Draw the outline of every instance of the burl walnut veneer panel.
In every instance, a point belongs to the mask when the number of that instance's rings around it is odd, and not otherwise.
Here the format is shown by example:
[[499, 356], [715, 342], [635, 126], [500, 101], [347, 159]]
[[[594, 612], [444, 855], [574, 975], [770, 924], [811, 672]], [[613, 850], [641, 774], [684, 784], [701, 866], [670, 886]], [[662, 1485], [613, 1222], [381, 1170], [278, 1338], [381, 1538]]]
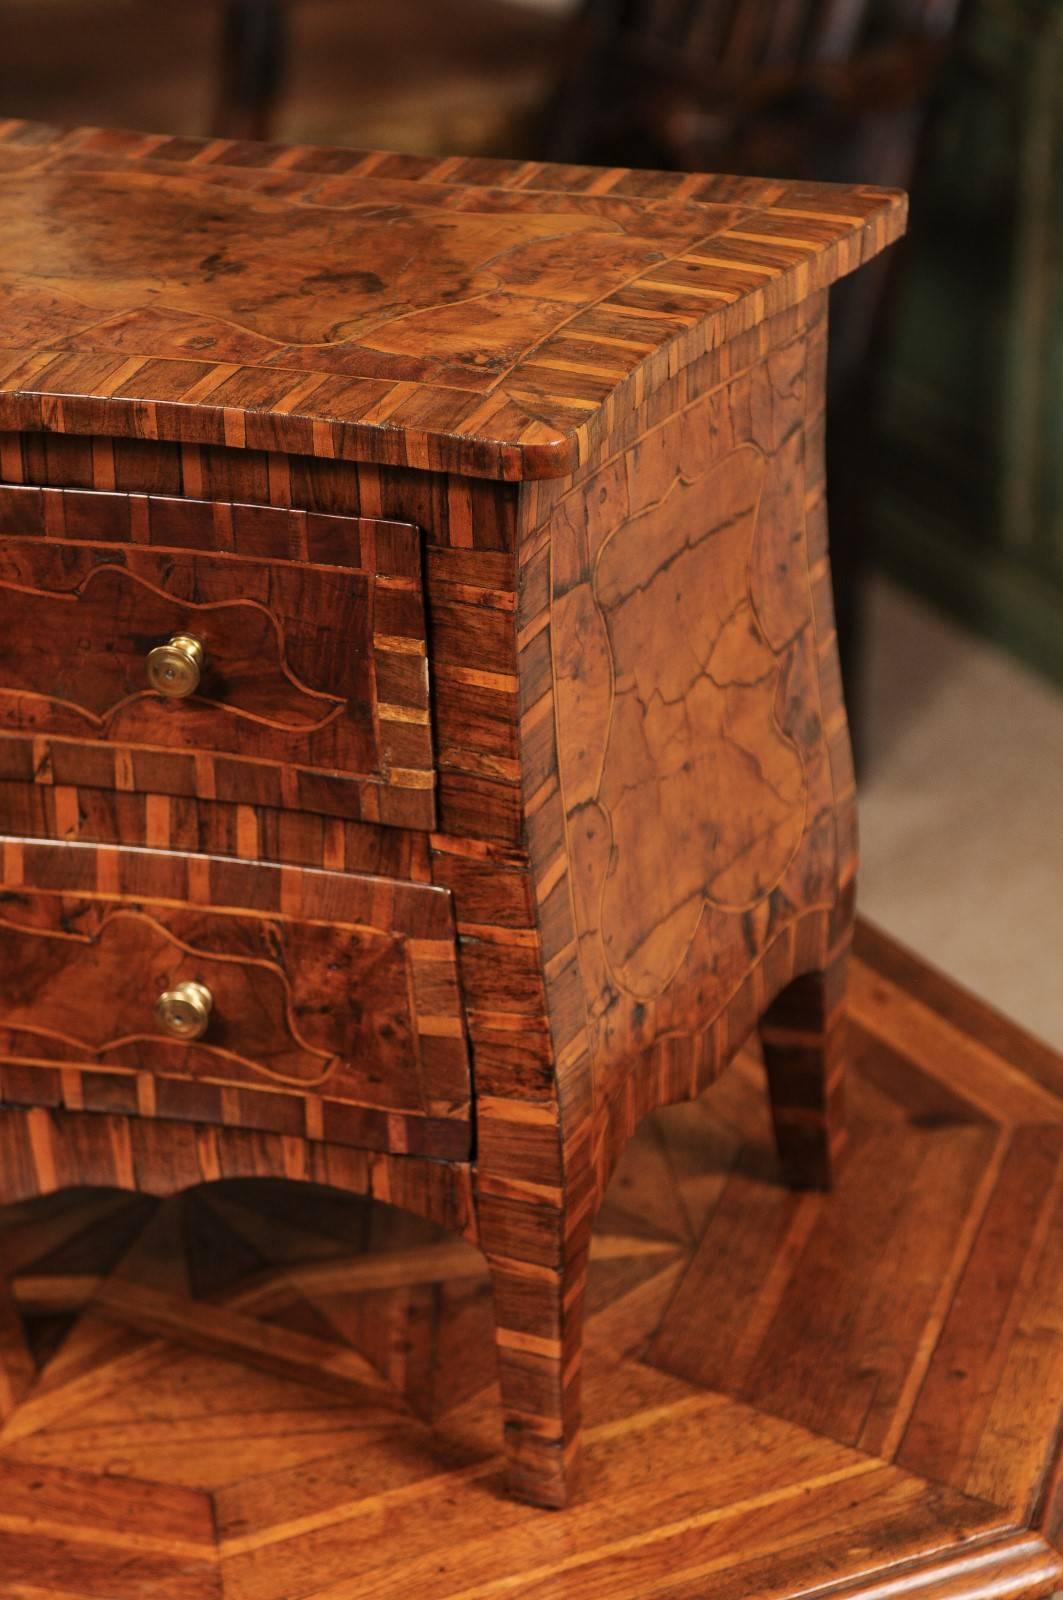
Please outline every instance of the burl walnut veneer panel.
[[855, 268], [899, 235], [905, 218], [902, 197], [876, 189], [455, 158], [422, 157], [0, 124], [0, 280], [16, 297], [15, 317], [7, 333], [0, 424], [34, 428], [60, 396], [65, 430], [261, 448], [510, 478], [565, 474], [589, 459], [634, 403], [710, 349]]
[[[403, 1153], [461, 1160], [470, 1153], [468, 1063], [449, 893], [428, 885], [231, 862], [223, 859], [0, 840], [0, 1087], [4, 1101], [225, 1123]], [[192, 1041], [161, 1038], [153, 1014], [154, 998], [188, 980], [208, 985], [215, 1011], [206, 1034]]]
[[[102, 1127], [139, 1185], [242, 1172], [307, 1175], [403, 1204], [476, 1240], [490, 1268], [510, 1486], [539, 1505], [563, 1504], [574, 1480], [580, 1430], [582, 1321], [593, 1218], [629, 1137], [653, 1108], [700, 1094], [760, 1025], [778, 1144], [795, 1184], [826, 1187], [841, 1146], [845, 976], [856, 872], [853, 784], [831, 606], [823, 470], [827, 287], [903, 231], [903, 196], [864, 188], [265, 146], [0, 123], [0, 830], [8, 839], [11, 962], [20, 974], [4, 1115], [67, 1182], [101, 1182]], [[142, 1030], [161, 982], [201, 984], [202, 1039], [177, 1043]], [[311, 947], [270, 901], [271, 886], [321, 881], [328, 906]], [[167, 700], [142, 673], [158, 648], [200, 663], [186, 698]], [[310, 1085], [317, 1051], [344, 1061], [342, 1097]], [[65, 1037], [34, 1063], [25, 1058], [32, 1028]], [[92, 858], [103, 872], [88, 889], [63, 862]], [[248, 901], [226, 898], [227, 869], [246, 874]], [[262, 959], [261, 1000], [237, 966]], [[72, 989], [63, 999], [60, 934]]]
[[[58, 779], [92, 786], [121, 787], [124, 768], [134, 788], [176, 795], [197, 793], [415, 827], [432, 827], [435, 818], [420, 537], [413, 525], [225, 502], [0, 486], [0, 600], [9, 618], [0, 643], [0, 727], [61, 740]], [[172, 635], [195, 635], [206, 651], [202, 682], [194, 697], [161, 702], [145, 680], [144, 657], [153, 644]]]

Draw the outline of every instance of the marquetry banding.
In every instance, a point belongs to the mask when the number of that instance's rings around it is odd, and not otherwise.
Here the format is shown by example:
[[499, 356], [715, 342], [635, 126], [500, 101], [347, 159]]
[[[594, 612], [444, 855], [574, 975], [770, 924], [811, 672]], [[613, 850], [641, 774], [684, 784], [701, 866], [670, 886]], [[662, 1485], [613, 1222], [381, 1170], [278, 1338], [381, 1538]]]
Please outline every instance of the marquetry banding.
[[558, 1108], [552, 1104], [541, 1105], [533, 1103], [501, 1099], [481, 1094], [477, 1102], [478, 1112], [480, 1116], [518, 1124], [556, 1127], [558, 1123]]
[[554, 1361], [560, 1358], [562, 1348], [560, 1340], [544, 1338], [502, 1328], [497, 1331], [497, 1343], [501, 1348], [513, 1350]]
[[377, 714], [381, 721], [390, 721], [429, 726], [430, 722], [429, 714], [426, 707], [395, 705], [378, 701]]
[[[248, 725], [229, 715], [224, 696], [214, 704], [215, 743], [212, 750], [173, 748], [160, 708], [157, 736], [122, 742], [120, 724], [102, 723], [97, 737], [111, 766], [104, 779], [98, 751], [68, 732], [65, 707], [55, 711], [65, 773], [91, 771], [91, 781], [132, 795], [145, 787], [141, 768], [150, 768], [149, 788], [178, 795], [188, 792], [190, 763], [197, 796], [208, 800], [238, 800], [243, 778], [291, 810], [320, 810], [418, 828], [435, 822], [435, 773], [429, 717], [427, 668], [412, 678], [403, 663], [426, 654], [418, 531], [397, 521], [308, 514], [281, 505], [268, 507], [101, 492], [76, 497], [76, 523], [63, 492], [0, 486], [0, 539], [8, 516], [24, 535], [71, 540], [70, 564], [79, 563], [87, 581], [96, 559], [87, 547], [107, 548], [109, 560], [156, 607], [194, 546], [202, 550], [196, 586], [208, 596], [216, 583], [220, 603], [202, 614], [175, 601], [158, 612], [157, 632], [194, 631], [205, 624], [220, 631], [223, 663], [228, 634], [245, 625], [246, 612], [226, 608], [220, 597], [232, 597], [231, 579], [246, 561], [249, 584], [264, 572], [263, 552], [272, 559], [272, 589], [281, 601], [286, 573], [323, 572], [347, 572], [366, 594], [362, 615], [372, 648], [368, 680], [360, 692], [372, 721], [375, 770], [364, 769], [366, 742], [358, 725], [346, 729], [342, 696], [322, 697], [291, 672], [283, 612], [274, 618], [277, 692], [282, 716], [274, 759], [256, 729], [255, 756], [240, 748]], [[284, 732], [288, 701], [325, 722], [320, 731], [294, 739]], [[56, 782], [52, 740], [39, 734], [34, 741], [35, 780], [43, 785]], [[124, 531], [127, 541], [159, 555], [150, 588], [143, 564], [131, 568], [127, 544], [111, 542]], [[87, 707], [97, 718], [125, 693], [117, 682], [89, 687], [99, 698]], [[371, 631], [373, 614], [381, 612], [415, 627], [417, 632]], [[297, 627], [308, 578], [298, 577], [288, 627]], [[110, 627], [107, 614], [89, 609], [82, 625], [90, 635]], [[383, 787], [402, 793], [386, 809], [374, 792]], [[35, 627], [34, 600], [26, 597], [24, 628]], [[241, 837], [241, 854], [258, 849], [246, 832]], [[43, 575], [37, 603], [48, 604], [48, 581]], [[32, 564], [36, 553], [27, 539], [24, 560]], [[42, 677], [40, 695], [46, 706], [49, 684]], [[229, 687], [237, 707], [240, 689]]]
[[[98, 846], [31, 844], [32, 873], [42, 875], [49, 887], [34, 894], [45, 921], [19, 939], [17, 926], [0, 935], [13, 941], [8, 960], [27, 960], [48, 931], [76, 916], [75, 905], [100, 905], [100, 939], [124, 904], [144, 920], [128, 959], [178, 935], [167, 931], [185, 904], [212, 908], [194, 943], [177, 944], [191, 955], [189, 974], [222, 986], [215, 1002], [225, 1014], [225, 961], [241, 963], [246, 945], [237, 943], [238, 955], [218, 958], [218, 947], [209, 943], [211, 919], [240, 918], [250, 937], [256, 921], [267, 915], [275, 929], [291, 923], [297, 951], [302, 925], [334, 930], [342, 952], [344, 931], [393, 930], [376, 936], [381, 952], [394, 945], [401, 963], [403, 1006], [420, 1051], [415, 1070], [422, 1104], [397, 1114], [363, 1085], [357, 1089], [357, 1105], [349, 1107], [330, 1076], [318, 1100], [317, 1125], [323, 1137], [387, 1149], [400, 1139], [404, 1152], [460, 1158], [468, 1148], [468, 1068], [449, 894], [440, 889], [370, 877], [338, 876], [209, 857], [171, 855]], [[286, 1105], [298, 1092], [300, 1081], [256, 1080], [253, 1052], [238, 1083], [225, 1078], [226, 1056], [203, 1059], [196, 1076], [203, 1089], [217, 1085], [219, 1117], [226, 1124], [285, 1129]], [[176, 1078], [161, 1092], [165, 1073], [159, 1073], [154, 1093], [137, 1080], [137, 1109], [141, 1114], [180, 1115], [184, 1090]], [[19, 884], [26, 871], [25, 845], [12, 840], [4, 845], [4, 884]], [[241, 1057], [243, 1003], [235, 990], [226, 1022], [226, 1049]], [[65, 1103], [78, 1106], [81, 1064], [94, 1052], [77, 1048], [63, 1079]], [[248, 972], [262, 994], [250, 1018], [261, 1018], [271, 961], [260, 958]], [[93, 1069], [106, 1078], [130, 1072], [103, 1053]], [[151, 1010], [155, 995], [148, 990], [139, 1027], [150, 1036], [155, 1030]], [[298, 961], [289, 980], [280, 966], [271, 982], [300, 981]], [[285, 1001], [273, 1026], [291, 1030]], [[302, 1048], [298, 1032], [289, 1036], [289, 1047]], [[153, 892], [146, 895], [142, 884], [149, 873]]]
[[324, 1137], [323, 1108], [321, 1099], [313, 1095], [307, 1095], [304, 1100], [305, 1128], [307, 1138], [320, 1141]]
[[[840, 1145], [841, 1032], [837, 993], [852, 905], [852, 778], [830, 618], [822, 462], [826, 287], [901, 230], [903, 201], [867, 190], [443, 159], [87, 134], [92, 161], [69, 165], [76, 143], [32, 133], [32, 168], [64, 183], [161, 179], [266, 196], [294, 233], [330, 228], [381, 198], [424, 238], [446, 281], [424, 324], [351, 314], [359, 288], [322, 283], [299, 317], [320, 315], [329, 334], [251, 356], [226, 333], [225, 275], [213, 284], [212, 345], [136, 354], [136, 305], [114, 350], [104, 321], [84, 344], [50, 328], [47, 351], [25, 340], [0, 355], [0, 540], [16, 541], [35, 607], [53, 603], [56, 566], [87, 617], [99, 568], [159, 621], [148, 634], [221, 628], [227, 604], [251, 602], [266, 621], [230, 658], [217, 630], [207, 644], [235, 698], [246, 660], [247, 705], [197, 709], [198, 725], [138, 705], [124, 734], [100, 689], [84, 732], [39, 693], [31, 731], [0, 736], [0, 802], [12, 808], [6, 877], [48, 922], [57, 904], [100, 946], [140, 918], [121, 959], [137, 962], [154, 938], [211, 968], [232, 1059], [134, 1069], [101, 1043], [73, 1058], [20, 1057], [14, 1089], [58, 1108], [35, 1123], [35, 1182], [71, 1181], [74, 1119], [109, 1131], [106, 1146], [86, 1139], [96, 1181], [157, 1182], [163, 1153], [175, 1184], [265, 1170], [364, 1192], [475, 1233], [492, 1264], [511, 1483], [530, 1498], [558, 1504], [574, 1471], [584, 1276], [593, 1210], [627, 1138], [654, 1106], [701, 1092], [768, 1011], [763, 1033], [779, 1146], [791, 1176], [821, 1184]], [[685, 863], [650, 859], [656, 831], [711, 839], [733, 821], [718, 802], [706, 822], [702, 797], [717, 791], [770, 826], [668, 905]], [[321, 1041], [364, 987], [366, 1013], [391, 1043], [375, 1082], [356, 1077], [379, 1037], [345, 1044], [353, 1089]], [[719, 700], [705, 724], [711, 771], [673, 760], [703, 698]], [[692, 689], [679, 662], [684, 634], [720, 648]], [[676, 564], [675, 620], [652, 626], [658, 568]], [[641, 875], [630, 878], [628, 820], [643, 804]], [[475, 1040], [479, 1117], [473, 1153], [466, 1026]], [[99, 840], [44, 858], [33, 836]], [[274, 1030], [236, 1059], [252, 1010]], [[465, 292], [487, 263], [499, 269], [488, 303]], [[648, 706], [679, 712], [669, 734], [640, 720]], [[705, 515], [715, 514], [711, 572], [701, 567]], [[647, 757], [618, 776], [610, 764], [624, 746]], [[517, 289], [509, 280], [510, 252], [530, 242]], [[156, 242], [126, 243], [150, 276]], [[36, 237], [34, 270], [45, 271], [54, 242]], [[668, 766], [674, 793], [656, 797], [652, 774]], [[380, 238], [380, 282], [389, 287], [388, 237]], [[17, 168], [22, 133], [0, 134]], [[550, 265], [540, 296], [526, 263]], [[771, 792], [746, 802], [761, 769]], [[157, 272], [182, 263], [178, 238]], [[447, 250], [430, 249], [441, 218]]]
[[425, 654], [425, 640], [421, 638], [375, 634], [373, 638], [373, 645], [376, 650], [385, 653], [394, 653], [408, 655], [420, 656]]
[[[445, 371], [432, 386], [401, 374], [385, 382], [372, 377], [347, 379], [347, 405], [309, 419], [315, 452], [326, 458], [354, 454], [386, 464], [399, 444], [404, 462], [423, 470], [451, 470], [503, 478], [562, 472], [588, 457], [601, 437], [593, 420], [602, 400], [587, 398], [580, 389], [593, 382], [615, 383], [615, 373], [596, 364], [566, 363], [553, 374], [569, 384], [542, 388], [545, 363], [561, 359], [543, 353], [540, 339], [515, 363], [496, 394], [474, 394], [447, 385]], [[898, 235], [904, 225], [900, 197], [843, 189], [841, 205], [794, 194], [786, 183], [763, 187], [741, 214], [741, 226], [710, 230], [699, 174], [679, 178], [654, 175], [644, 197], [633, 191], [624, 195], [629, 208], [654, 207], [662, 184], [680, 229], [678, 248], [651, 269], [654, 282], [636, 279], [636, 290], [652, 302], [638, 308], [646, 321], [658, 317], [664, 326], [684, 326], [672, 308], [669, 266], [694, 257], [708, 268], [761, 267], [773, 276], [773, 312], [826, 285]], [[311, 355], [301, 371], [285, 372], [231, 362], [189, 361], [193, 373], [177, 408], [208, 416], [220, 365], [233, 385], [247, 376], [272, 386], [265, 409], [274, 449], [292, 446], [306, 424], [295, 408], [310, 407], [315, 394], [338, 390], [334, 375], [313, 368]], [[139, 436], [156, 437], [172, 426], [169, 410], [137, 395], [139, 369], [147, 356], [124, 358], [135, 365], [116, 395], [99, 395], [94, 404], [124, 411], [135, 406]], [[330, 181], [330, 206], [357, 205], [372, 189], [376, 169], [389, 159], [373, 152]], [[520, 196], [530, 218], [555, 203], [552, 191], [536, 187], [543, 165], [531, 162], [504, 186]], [[618, 185], [627, 190], [627, 174], [613, 169], [595, 174], [580, 192], [583, 205], [608, 207]], [[242, 446], [255, 415], [227, 405], [220, 414], [221, 440]], [[615, 277], [601, 297], [595, 270], [588, 272], [600, 310], [623, 318], [628, 284]], [[55, 361], [56, 352], [26, 352], [14, 376], [26, 384]], [[57, 138], [35, 149], [36, 159], [58, 170], [77, 147]], [[426, 198], [439, 183], [463, 186], [459, 161], [441, 181], [425, 171], [412, 176], [411, 199], [422, 182]], [[741, 299], [731, 307], [723, 298], [721, 343], [744, 325]], [[691, 340], [676, 353], [677, 371], [697, 358], [702, 341], [695, 317], [688, 324]], [[553, 291], [569, 317], [582, 311], [586, 291], [577, 285]], [[146, 176], [152, 173], [158, 147], [147, 142], [130, 158]], [[222, 143], [190, 169], [224, 170], [228, 148]], [[62, 397], [65, 425], [77, 425], [78, 398]], [[296, 179], [300, 159], [282, 151], [278, 169]], [[434, 400], [431, 426], [420, 421], [426, 389]], [[26, 403], [42, 407], [49, 397], [29, 393]], [[557, 418], [546, 424], [539, 420], [544, 404]], [[589, 427], [569, 420], [583, 411]], [[717, 292], [727, 297], [732, 287], [722, 282]], [[633, 384], [627, 403], [642, 391]], [[448, 212], [451, 229], [460, 212]]]
[[433, 773], [412, 769], [392, 768], [387, 775], [387, 780], [390, 785], [406, 789], [430, 789], [434, 787], [435, 778]]
[[80, 1072], [75, 1068], [61, 1068], [60, 1074], [63, 1104], [68, 1110], [79, 1110], [84, 1108], [83, 1086]]
[[433, 675], [437, 681], [453, 683], [500, 693], [511, 694], [518, 692], [519, 680], [515, 675], [492, 672], [447, 663], [436, 665]]

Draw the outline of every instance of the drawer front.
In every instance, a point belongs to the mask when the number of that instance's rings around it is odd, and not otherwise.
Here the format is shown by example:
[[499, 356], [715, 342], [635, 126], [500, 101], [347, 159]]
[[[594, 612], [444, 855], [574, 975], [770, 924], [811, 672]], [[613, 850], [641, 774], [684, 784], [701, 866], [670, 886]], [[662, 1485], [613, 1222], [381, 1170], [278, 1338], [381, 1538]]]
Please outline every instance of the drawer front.
[[218, 1122], [439, 1159], [464, 1159], [470, 1154], [469, 1065], [459, 989], [450, 893], [428, 885], [159, 852], [6, 840], [0, 889], [0, 1097], [5, 1101]]
[[434, 826], [435, 798], [419, 530], [410, 524], [206, 501], [3, 486], [0, 490], [0, 728], [35, 741], [35, 749], [5, 741], [0, 763], [6, 777], [37, 776], [45, 760], [50, 781], [256, 803], [417, 828]]

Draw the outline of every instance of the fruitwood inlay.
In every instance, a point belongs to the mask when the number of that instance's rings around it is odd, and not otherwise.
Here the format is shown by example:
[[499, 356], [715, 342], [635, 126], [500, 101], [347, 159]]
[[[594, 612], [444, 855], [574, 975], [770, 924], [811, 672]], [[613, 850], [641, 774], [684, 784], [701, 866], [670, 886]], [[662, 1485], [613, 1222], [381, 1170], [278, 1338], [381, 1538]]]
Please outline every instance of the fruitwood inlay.
[[[591, 1247], [585, 1370], [585, 1486], [574, 1506], [549, 1518], [504, 1500], [489, 1298], [482, 1256], [467, 1243], [386, 1205], [266, 1177], [280, 1143], [230, 1130], [184, 1129], [173, 1153], [201, 1148], [208, 1177], [257, 1169], [257, 1182], [209, 1182], [155, 1208], [144, 1196], [81, 1190], [12, 1203], [0, 1219], [0, 1259], [9, 1317], [1, 1369], [20, 1391], [0, 1437], [0, 1557], [6, 1585], [19, 1600], [290, 1599], [375, 1593], [387, 1600], [507, 1595], [736, 1600], [1046, 1600], [1062, 1586], [1059, 1419], [1063, 1357], [1063, 1061], [868, 929], [856, 930], [849, 1159], [834, 1199], [788, 1191], [772, 1147], [763, 1072], [749, 1052], [700, 1101], [652, 1114], [629, 1146], [599, 1214]], [[189, 1180], [183, 1159], [164, 1173], [143, 1150], [149, 1124], [129, 1124], [133, 1172], [118, 1173], [116, 1126], [31, 1111], [4, 1150], [7, 1199], [89, 1174], [173, 1191]], [[326, 1147], [308, 1147], [307, 1177], [321, 1181]], [[971, 1051], [987, 1063], [972, 1097]]]
[[[843, 1142], [844, 982], [855, 888], [853, 784], [830, 601], [822, 449], [827, 287], [902, 231], [904, 197], [866, 189], [245, 145], [4, 123], [0, 125], [0, 813], [12, 912], [1, 934], [20, 978], [2, 1084], [3, 1170], [25, 1179], [27, 1138], [40, 1186], [94, 1180], [170, 1192], [214, 1176], [283, 1172], [384, 1198], [474, 1237], [488, 1260], [510, 1487], [539, 1505], [563, 1505], [575, 1481], [581, 1424], [582, 1336], [593, 1219], [630, 1136], [653, 1109], [698, 1095], [762, 1025], [777, 1140], [795, 1184], [825, 1187]], [[193, 1048], [147, 1038], [138, 1008], [144, 988], [201, 972], [232, 1028]], [[176, 630], [208, 631], [208, 675], [188, 705], [147, 701], [133, 662]], [[157, 1337], [196, 1321], [169, 1280], [139, 1302]], [[220, 1338], [263, 1360], [268, 1341], [231, 1316]]]
[[869, 188], [648, 173], [269, 146], [83, 129], [62, 132], [13, 121], [0, 137], [0, 279], [13, 332], [0, 347], [0, 426], [31, 429], [57, 414], [65, 431], [236, 445], [506, 478], [565, 475], [587, 460], [645, 393], [729, 339], [855, 269], [904, 230], [903, 196]]

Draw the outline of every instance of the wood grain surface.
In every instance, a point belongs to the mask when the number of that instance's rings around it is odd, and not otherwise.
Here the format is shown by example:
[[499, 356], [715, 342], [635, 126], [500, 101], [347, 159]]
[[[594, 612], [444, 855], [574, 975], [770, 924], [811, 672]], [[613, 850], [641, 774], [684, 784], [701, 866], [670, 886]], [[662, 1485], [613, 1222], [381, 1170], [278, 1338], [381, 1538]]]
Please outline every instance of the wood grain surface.
[[[441, 1159], [467, 1160], [471, 1150], [469, 1069], [449, 893], [426, 884], [393, 884], [385, 879], [245, 865], [215, 858], [0, 839], [0, 1093], [4, 1103], [209, 1121]], [[202, 1039], [178, 1042], [161, 1033], [152, 1011], [162, 992], [190, 979], [206, 985], [214, 998], [210, 1022]]]
[[852, 980], [851, 1150], [835, 1197], [793, 1193], [781, 1184], [759, 1062], [748, 1053], [701, 1100], [651, 1116], [622, 1157], [593, 1233], [587, 1326], [585, 1486], [569, 1510], [547, 1517], [505, 1499], [483, 1257], [463, 1241], [387, 1207], [307, 1185], [218, 1181], [161, 1204], [115, 1189], [56, 1192], [9, 1206], [0, 1225], [5, 1430], [0, 1435], [0, 1570], [13, 1600], [331, 1600], [396, 1596], [705, 1600], [887, 1600], [1037, 1600], [1063, 1586], [1059, 1435], [1063, 1358], [1063, 1062], [871, 931], [858, 929]]
[[[530, 855], [549, 933], [547, 1002], [557, 997], [556, 1051], [570, 1055], [582, 1035], [589, 1063], [600, 1185], [640, 1115], [656, 1100], [680, 1098], [712, 1078], [789, 979], [808, 969], [825, 970], [844, 953], [855, 870], [855, 789], [838, 671], [827, 553], [822, 435], [826, 341], [825, 302], [816, 297], [731, 345], [690, 401], [682, 384], [667, 385], [638, 413], [608, 458], [568, 486], [539, 485], [529, 498], [521, 614], [526, 804], [532, 824]], [[560, 975], [563, 951], [578, 974], [584, 1009], [566, 999]]]
[[[115, 751], [88, 749], [92, 782], [120, 784], [125, 769], [135, 786], [178, 795], [207, 785], [217, 794], [428, 828], [435, 819], [420, 538], [412, 524], [315, 515], [289, 509], [161, 497], [0, 485], [0, 601], [7, 620], [0, 646], [0, 727], [72, 744], [89, 739]], [[206, 651], [202, 682], [188, 699], [165, 700], [147, 684], [147, 652], [174, 634], [192, 634]]]
[[[168, 1191], [185, 1177], [295, 1172], [462, 1222], [489, 1262], [511, 1488], [539, 1505], [563, 1505], [575, 1482], [581, 1425], [582, 1340], [593, 1217], [630, 1136], [653, 1109], [697, 1096], [763, 1024], [778, 1142], [795, 1183], [823, 1187], [840, 1147], [844, 1020], [838, 998], [851, 931], [855, 862], [852, 772], [831, 608], [823, 472], [827, 285], [885, 247], [905, 223], [902, 196], [864, 189], [191, 141], [0, 123], [0, 601], [11, 620], [0, 648], [0, 831], [7, 835], [12, 1052], [4, 1084], [11, 1184], [42, 1170]], [[195, 1049], [144, 1038], [147, 993], [172, 977], [218, 988], [217, 1020]], [[205, 638], [206, 670], [187, 704], [163, 703], [137, 688], [145, 650], [181, 629]]]
[[[327, 567], [391, 564], [398, 580], [412, 576], [400, 523], [418, 528], [425, 607], [430, 623], [430, 742], [436, 759], [435, 817], [440, 833], [518, 847], [522, 839], [517, 731], [514, 546], [517, 489], [510, 485], [269, 452], [38, 432], [0, 433], [0, 533], [58, 540], [68, 546], [122, 543], [122, 562], [174, 561], [186, 571], [239, 556], [248, 560], [240, 570], [269, 588], [291, 562], [288, 587], [310, 559]], [[179, 847], [213, 815], [221, 829], [198, 847], [333, 867], [356, 836], [364, 847], [419, 852], [423, 841], [381, 840], [376, 823], [405, 828], [431, 825], [432, 788], [425, 786], [424, 725], [409, 718], [423, 703], [422, 663], [381, 634], [373, 666], [401, 719], [384, 718], [382, 738], [394, 751], [390, 782], [356, 781], [293, 764], [274, 768], [213, 753], [130, 747], [124, 762], [98, 738], [0, 733], [0, 781], [60, 788], [62, 820], [47, 830], [52, 837], [76, 837], [85, 817], [90, 838], [103, 810], [123, 814], [117, 841]], [[30, 804], [30, 795], [11, 791], [10, 806]], [[107, 801], [103, 787], [130, 797]]]
[[564, 475], [588, 459], [643, 395], [725, 341], [853, 270], [904, 230], [903, 196], [867, 188], [456, 158], [433, 158], [47, 127], [10, 121], [0, 125], [0, 322], [18, 331], [0, 354], [0, 427], [34, 429], [59, 422], [63, 431], [235, 445], [506, 478]]

